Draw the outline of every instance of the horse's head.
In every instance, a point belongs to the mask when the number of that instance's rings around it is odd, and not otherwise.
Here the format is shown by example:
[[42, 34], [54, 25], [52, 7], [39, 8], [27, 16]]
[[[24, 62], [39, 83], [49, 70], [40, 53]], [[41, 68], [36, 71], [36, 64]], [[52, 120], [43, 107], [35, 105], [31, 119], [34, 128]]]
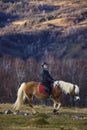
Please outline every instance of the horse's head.
[[74, 91], [75, 91], [74, 99], [75, 101], [80, 100], [79, 93], [79, 87], [76, 85], [74, 85], [75, 89]]

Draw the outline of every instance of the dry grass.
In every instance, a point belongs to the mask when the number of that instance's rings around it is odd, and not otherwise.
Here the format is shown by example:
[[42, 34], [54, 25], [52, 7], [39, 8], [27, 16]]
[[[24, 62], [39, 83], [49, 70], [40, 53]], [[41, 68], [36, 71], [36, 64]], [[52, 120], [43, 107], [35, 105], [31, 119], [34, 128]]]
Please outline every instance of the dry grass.
[[[54, 6], [52, 7], [56, 6], [59, 8], [56, 10], [54, 10], [50, 12], [49, 11], [47, 12], [43, 12], [45, 11], [38, 12], [38, 11], [34, 13], [33, 10], [30, 14], [30, 16], [29, 16], [29, 12], [25, 13], [24, 12], [19, 12], [19, 9], [18, 11], [18, 15], [19, 13], [21, 17], [21, 13], [24, 15], [25, 15], [25, 18], [24, 17], [19, 19], [20, 20], [15, 19], [17, 20], [12, 22], [7, 26], [6, 26], [2, 29], [0, 30], [0, 34], [4, 33], [2, 34], [8, 33], [13, 31], [13, 32], [17, 31], [15, 32], [21, 32], [21, 26], [23, 26], [22, 28], [22, 32], [27, 32], [46, 29], [49, 29], [48, 24], [53, 24], [55, 26], [61, 26], [61, 27], [64, 32], [68, 30], [65, 29], [72, 27], [72, 26], [74, 27], [78, 26], [78, 28], [82, 26], [87, 27], [87, 21], [85, 19], [76, 25], [74, 23], [75, 18], [76, 18], [80, 17], [82, 12], [87, 12], [87, 6], [86, 6], [87, 4], [85, 0], [81, 1], [83, 0], [76, 1], [72, 0], [71, 1], [67, 0], [63, 1], [54, 0], [53, 2], [53, 0], [49, 1], [49, 0], [46, 1], [40, 0], [38, 4], [38, 1], [30, 1], [29, 4], [30, 6], [31, 4], [33, 9], [34, 7], [32, 6], [35, 6], [38, 10], [38, 6], [40, 5], [44, 6], [42, 5]], [[45, 22], [41, 22], [41, 24], [38, 19], [42, 18], [43, 17], [45, 18], [50, 16], [51, 15], [55, 16], [53, 20], [46, 20]], [[33, 23], [32, 24], [31, 15], [32, 17], [35, 22]], [[26, 19], [26, 16], [26, 15], [27, 13], [28, 15]], [[16, 8], [12, 9], [15, 10], [15, 9]], [[28, 25], [26, 26], [23, 25]], [[19, 26], [20, 24], [20, 28]]]
[[[68, 112], [80, 114], [79, 113], [87, 114], [87, 108], [78, 108], [77, 107], [75, 108], [75, 107], [67, 108], [67, 107], [61, 107], [59, 113], [67, 113]], [[40, 105], [38, 106], [38, 105], [35, 105], [34, 108], [41, 113], [44, 113], [45, 112], [45, 113], [52, 113], [53, 107], [49, 106], [48, 107], [44, 105]], [[11, 109], [12, 111], [14, 111], [14, 104], [9, 104], [9, 103], [4, 104], [4, 103], [0, 104], [0, 110], [2, 112], [8, 109]], [[21, 107], [21, 111], [25, 111], [25, 112], [28, 112], [31, 111], [30, 107], [28, 105], [24, 105]], [[46, 108], [46, 109], [45, 109]], [[45, 110], [45, 111], [44, 111]]]
[[44, 22], [43, 24], [54, 24], [56, 26], [64, 26], [68, 25], [68, 19], [66, 18], [58, 18], [56, 19]]
[[23, 25], [27, 23], [28, 22], [30, 21], [27, 20], [18, 20], [14, 22], [11, 24], [16, 25]]

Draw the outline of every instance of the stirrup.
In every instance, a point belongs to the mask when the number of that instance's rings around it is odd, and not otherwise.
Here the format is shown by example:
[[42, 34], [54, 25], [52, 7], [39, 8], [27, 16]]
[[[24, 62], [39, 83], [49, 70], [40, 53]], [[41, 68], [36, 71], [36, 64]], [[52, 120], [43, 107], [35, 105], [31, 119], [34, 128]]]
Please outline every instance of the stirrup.
[[52, 98], [54, 97], [51, 95], [49, 95], [50, 100]]

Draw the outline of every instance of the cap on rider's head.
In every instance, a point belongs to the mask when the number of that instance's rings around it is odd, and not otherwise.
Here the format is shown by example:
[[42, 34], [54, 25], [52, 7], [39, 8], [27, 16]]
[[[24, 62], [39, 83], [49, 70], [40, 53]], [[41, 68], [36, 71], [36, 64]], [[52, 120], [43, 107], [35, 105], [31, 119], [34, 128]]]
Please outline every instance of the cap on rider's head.
[[43, 68], [45, 64], [47, 67], [48, 65], [48, 63], [47, 62], [43, 62], [41, 65]]

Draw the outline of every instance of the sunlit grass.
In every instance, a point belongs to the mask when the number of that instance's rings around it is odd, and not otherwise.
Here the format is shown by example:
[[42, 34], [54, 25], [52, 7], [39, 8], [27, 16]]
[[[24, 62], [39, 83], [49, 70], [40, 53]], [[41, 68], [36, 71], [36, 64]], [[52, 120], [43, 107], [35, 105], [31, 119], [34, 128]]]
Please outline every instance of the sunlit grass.
[[[56, 6], [59, 8], [56, 10], [54, 10], [50, 12], [46, 12], [44, 8], [43, 11], [39, 12], [38, 11], [34, 13], [35, 12], [31, 11], [30, 16], [32, 16], [32, 18], [28, 16], [28, 17], [17, 19], [16, 20], [11, 22], [7, 28], [6, 27], [5, 31], [0, 31], [0, 35], [1, 35], [10, 31], [12, 32], [12, 27], [14, 31], [15, 26], [16, 27], [16, 31], [21, 31], [21, 27], [22, 27], [22, 31], [24, 32], [28, 31], [27, 32], [39, 30], [49, 29], [48, 24], [53, 24], [55, 26], [59, 26], [57, 27], [61, 26], [63, 31], [67, 33], [66, 30], [73, 27], [74, 28], [80, 29], [79, 28], [83, 27], [87, 27], [87, 21], [86, 23], [84, 18], [79, 24], [78, 22], [76, 26], [74, 23], [74, 19], [76, 18], [77, 19], [82, 16], [81, 15], [82, 13], [87, 12], [87, 2], [84, 0], [70, 0], [72, 1], [67, 0], [63, 1], [57, 0], [46, 0], [48, 1], [40, 0], [39, 2], [35, 0], [33, 1], [29, 1], [30, 6], [31, 5], [35, 5], [35, 8], [39, 9], [38, 8], [39, 5], [44, 6], [42, 5], [54, 6], [52, 7]], [[47, 18], [51, 15], [55, 17], [51, 20], [50, 20]], [[41, 19], [45, 19], [45, 21], [41, 21]]]

